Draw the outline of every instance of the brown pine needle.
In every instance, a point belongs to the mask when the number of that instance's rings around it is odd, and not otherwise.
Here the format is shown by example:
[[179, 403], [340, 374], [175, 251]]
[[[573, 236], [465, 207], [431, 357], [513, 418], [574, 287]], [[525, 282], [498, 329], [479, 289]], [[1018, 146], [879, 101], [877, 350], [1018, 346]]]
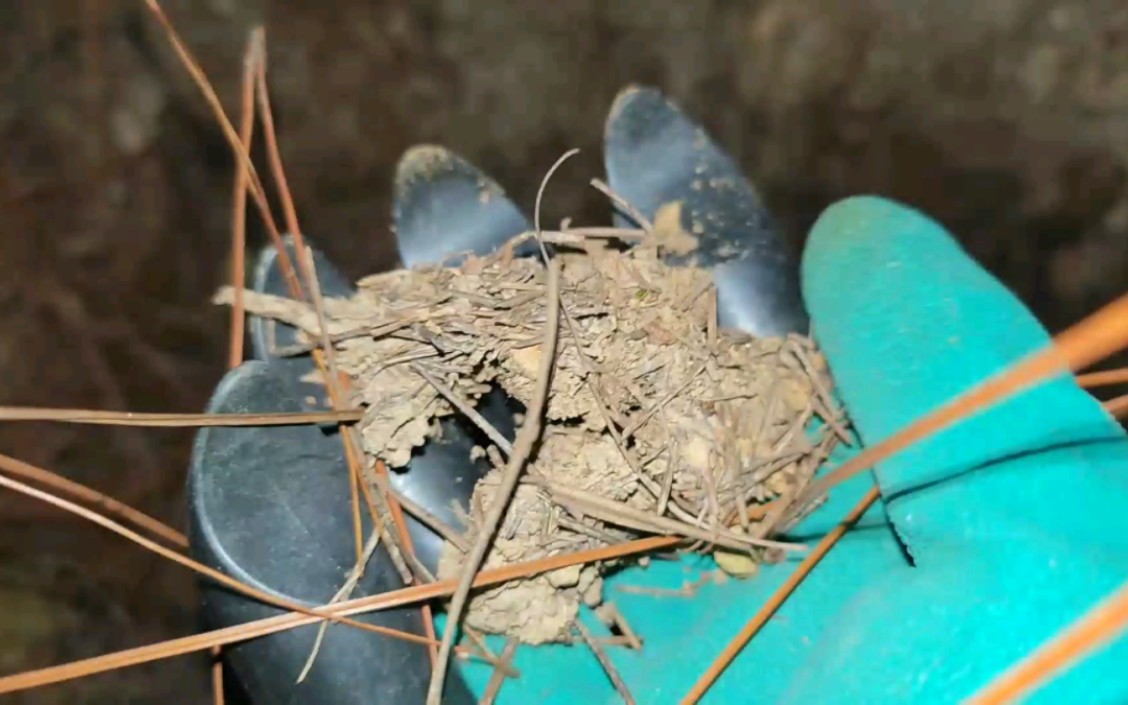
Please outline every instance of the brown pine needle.
[[482, 520], [478, 536], [470, 552], [463, 561], [459, 583], [448, 609], [448, 619], [428, 692], [427, 705], [440, 705], [452, 647], [474, 578], [484, 560], [518, 483], [521, 474], [541, 433], [542, 418], [547, 400], [550, 380], [555, 362], [560, 302], [560, 260], [553, 259], [548, 262], [546, 323], [538, 376], [538, 388], [515, 440], [514, 451], [509, 458], [486, 516]]
[[[180, 638], [51, 667], [0, 677], [0, 695], [53, 684], [251, 639], [319, 622], [321, 617], [290, 613], [209, 632]], [[558, 555], [479, 572], [473, 587], [486, 587], [574, 565], [604, 561], [672, 548], [683, 541], [677, 537], [651, 537], [630, 542], [567, 554]], [[323, 608], [324, 612], [340, 617], [416, 604], [450, 595], [457, 586], [453, 580], [418, 585], [377, 595], [358, 598]]]
[[[299, 604], [278, 598], [239, 581], [155, 542], [100, 514], [0, 474], [0, 486], [39, 500], [74, 514], [111, 531], [165, 558], [169, 559], [235, 590], [273, 606], [321, 619], [328, 619], [364, 630], [425, 644], [430, 642], [424, 637], [358, 621], [345, 617], [339, 617], [329, 612], [307, 608]], [[1, 456], [0, 467], [7, 467]]]
[[636, 701], [626, 684], [603, 648], [590, 631], [580, 620], [576, 620], [574, 626], [584, 642], [588, 645], [619, 695], [625, 705], [635, 705]]
[[[226, 114], [218, 97], [199, 64], [193, 57], [157, 0], [145, 0], [146, 4], [161, 26], [182, 63], [202, 93], [218, 122], [241, 167], [246, 171], [249, 188], [272, 241], [279, 252], [279, 259], [285, 272], [293, 272], [289, 256], [285, 249], [275, 221], [268, 205], [260, 178], [250, 158], [249, 150], [245, 148]], [[298, 286], [296, 279], [289, 279], [291, 286]]]
[[225, 700], [223, 680], [223, 667], [220, 647], [215, 647], [211, 648], [212, 664], [211, 675], [212, 679], [213, 705], [225, 705]]
[[865, 513], [881, 495], [875, 485], [863, 497], [840, 524], [822, 538], [813, 550], [796, 568], [788, 578], [726, 647], [681, 702], [685, 705], [698, 702], [754, 636], [762, 628], [807, 576], [838, 541]]
[[440, 705], [452, 648], [475, 575], [479, 570], [492, 543], [493, 537], [504, 516], [525, 466], [542, 431], [542, 416], [545, 410], [551, 378], [555, 363], [561, 305], [560, 296], [560, 261], [550, 258], [544, 244], [540, 239], [540, 212], [543, 195], [548, 182], [559, 167], [580, 150], [573, 149], [558, 158], [546, 173], [539, 187], [534, 208], [534, 224], [537, 241], [547, 269], [545, 323], [540, 363], [538, 370], [536, 391], [527, 410], [524, 421], [516, 436], [513, 450], [507, 461], [488, 511], [481, 522], [478, 535], [471, 550], [462, 563], [458, 587], [454, 593], [447, 612], [447, 621], [426, 699], [427, 705]]
[[[241, 142], [206, 76], [184, 44], [173, 26], [156, 0], [146, 0], [147, 5], [161, 25], [182, 62], [205, 97], [248, 179], [248, 186], [278, 254], [278, 260], [292, 297], [299, 300], [304, 298], [303, 291], [266, 199], [262, 183], [250, 158], [248, 149]], [[332, 380], [328, 378], [325, 364], [318, 351], [314, 351], [314, 359], [326, 380], [326, 387], [332, 389]], [[359, 467], [350, 459], [350, 470], [359, 481], [360, 476]], [[379, 527], [379, 518], [375, 515], [373, 504], [369, 501], [369, 508]], [[426, 622], [429, 633], [433, 633], [433, 626], [427, 618]], [[424, 616], [429, 618], [429, 607], [424, 606]], [[265, 56], [260, 64], [265, 71]], [[296, 245], [301, 235], [298, 231], [295, 240]], [[288, 208], [292, 209], [292, 200], [287, 199], [289, 204]], [[364, 486], [366, 499], [368, 499], [367, 486]], [[389, 541], [389, 550], [395, 550]], [[347, 440], [349, 434], [342, 434]], [[346, 451], [349, 446], [346, 440]], [[268, 110], [267, 118], [271, 117]]]
[[1100, 371], [1078, 375], [1076, 379], [1079, 385], [1086, 388], [1090, 388], [1120, 384], [1128, 384], [1128, 367], [1115, 369]]
[[1124, 418], [1128, 413], [1128, 394], [1114, 398], [1104, 403], [1104, 407], [1109, 413], [1118, 418]]
[[1062, 372], [1086, 367], [1116, 352], [1128, 344], [1128, 293], [1056, 336], [1053, 343], [929, 413], [888, 438], [867, 448], [835, 470], [812, 484], [803, 492], [784, 518], [784, 524], [808, 503], [824, 494], [834, 486], [904, 450], [919, 441], [965, 418], [1051, 377]]
[[[249, 178], [247, 169], [241, 164], [237, 164], [233, 190], [232, 223], [232, 252], [231, 259], [234, 300], [231, 313], [228, 366], [233, 369], [243, 361], [245, 333], [245, 316], [243, 296], [246, 275], [245, 252], [246, 210], [246, 194]], [[254, 105], [254, 78], [257, 68], [263, 61], [263, 32], [261, 28], [256, 28], [251, 31], [245, 53], [241, 92], [241, 116], [239, 132], [239, 139], [243, 149], [249, 152], [252, 140], [255, 114]]]
[[[234, 369], [242, 363], [244, 354], [245, 328], [244, 288], [246, 275], [245, 253], [247, 171], [241, 164], [236, 166], [236, 172], [233, 188], [232, 225], [232, 286], [235, 293], [231, 314], [230, 325], [228, 367]], [[241, 97], [241, 118], [239, 136], [243, 149], [249, 153], [253, 137], [254, 117], [254, 76], [257, 64], [263, 62], [262, 28], [256, 28], [251, 31], [244, 57]], [[224, 705], [223, 667], [220, 647], [213, 647], [212, 684], [214, 705]]]
[[479, 705], [493, 705], [506, 680], [506, 669], [510, 664], [520, 643], [515, 637], [509, 637], [499, 659], [499, 663], [495, 668], [479, 701]]
[[79, 499], [96, 507], [108, 514], [116, 516], [163, 539], [181, 549], [188, 547], [188, 540], [183, 534], [155, 519], [129, 506], [81, 484], [62, 477], [49, 471], [5, 455], [0, 454], [0, 465], [6, 472], [59, 491], [73, 498]]
[[[293, 239], [299, 267], [316, 314], [323, 357], [325, 364], [324, 377], [335, 408], [345, 401], [339, 385], [342, 378], [335, 363], [334, 350], [328, 334], [323, 300], [311, 251], [305, 244], [280, 153], [266, 78], [267, 64], [265, 60], [258, 63], [255, 79], [269, 163], [282, 206], [288, 231]], [[354, 531], [354, 542], [357, 561], [362, 557], [364, 541], [362, 529], [358, 485], [362, 480], [358, 465], [350, 462], [348, 468], [351, 476], [350, 491]]]
[[1109, 642], [1128, 629], [1128, 582], [1124, 582], [1112, 595], [1104, 599], [1071, 625], [1060, 631], [1048, 642], [999, 676], [967, 701], [968, 705], [1000, 705], [1016, 701]]
[[364, 413], [360, 410], [339, 410], [320, 412], [290, 412], [247, 414], [170, 413], [127, 412], [81, 409], [63, 409], [36, 407], [14, 407], [0, 406], [0, 421], [44, 421], [96, 425], [151, 427], [185, 427], [192, 428], [226, 426], [268, 426], [318, 424], [327, 422], [350, 423], [360, 421]]

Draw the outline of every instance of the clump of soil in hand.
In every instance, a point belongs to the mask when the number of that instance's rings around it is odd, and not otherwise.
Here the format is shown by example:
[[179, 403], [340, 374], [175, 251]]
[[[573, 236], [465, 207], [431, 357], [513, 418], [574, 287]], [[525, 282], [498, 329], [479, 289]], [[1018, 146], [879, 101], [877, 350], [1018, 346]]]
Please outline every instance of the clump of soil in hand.
[[[808, 337], [758, 338], [717, 328], [715, 292], [710, 272], [696, 266], [668, 266], [661, 260], [670, 238], [650, 238], [625, 251], [610, 247], [607, 240], [580, 237], [554, 254], [561, 262], [561, 314], [559, 339], [541, 439], [503, 518], [483, 567], [489, 568], [623, 542], [645, 535], [681, 535], [713, 551], [720, 565], [733, 574], [751, 574], [766, 555], [759, 542], [775, 527], [763, 505], [775, 499], [790, 499], [808, 482], [841, 432], [823, 359]], [[515, 258], [512, 242], [492, 256], [467, 258], [459, 264], [390, 272], [362, 279], [352, 299], [325, 299], [326, 322], [339, 368], [353, 379], [354, 402], [367, 408], [359, 428], [367, 456], [393, 467], [406, 467], [413, 452], [437, 432], [437, 420], [474, 406], [495, 385], [528, 406], [537, 388], [546, 312], [546, 270], [540, 258]], [[587, 564], [514, 581], [474, 594], [465, 622], [482, 631], [514, 636], [529, 644], [569, 640], [580, 605], [599, 606], [606, 564]], [[496, 467], [478, 483], [464, 518], [467, 545], [472, 545], [495, 493], [511, 440], [495, 436], [492, 447], [475, 449]], [[316, 312], [306, 304], [246, 291], [247, 311], [283, 321], [303, 330], [313, 348], [319, 338]], [[464, 553], [448, 541], [440, 561], [439, 578], [458, 577]], [[813, 416], [824, 420], [817, 432], [809, 432]], [[224, 290], [217, 300], [230, 303], [231, 291]], [[684, 253], [685, 237], [675, 242]]]

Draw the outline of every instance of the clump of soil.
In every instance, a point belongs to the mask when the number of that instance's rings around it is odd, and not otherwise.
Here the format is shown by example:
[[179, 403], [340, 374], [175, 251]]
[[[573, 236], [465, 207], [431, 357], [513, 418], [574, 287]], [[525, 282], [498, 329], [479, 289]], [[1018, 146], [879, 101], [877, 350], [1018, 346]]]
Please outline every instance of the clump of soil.
[[[673, 245], [684, 253], [687, 238], [651, 237], [627, 250], [611, 247], [607, 239], [564, 235], [555, 255], [561, 262], [559, 341], [540, 442], [509, 505], [484, 564], [489, 568], [623, 542], [645, 535], [681, 535], [715, 552], [721, 566], [736, 574], [748, 573], [766, 556], [762, 543], [774, 518], [761, 509], [771, 500], [792, 498], [807, 483], [842, 431], [831, 401], [825, 363], [811, 340], [801, 336], [761, 339], [716, 327], [716, 296], [710, 272], [700, 267], [664, 265], [661, 255]], [[359, 429], [368, 457], [394, 467], [408, 465], [412, 452], [437, 432], [437, 419], [469, 409], [495, 385], [527, 406], [536, 392], [547, 308], [546, 269], [541, 259], [513, 257], [514, 242], [489, 257], [469, 257], [457, 265], [395, 271], [363, 279], [354, 298], [323, 302], [338, 367], [353, 379], [354, 402], [367, 408]], [[474, 595], [465, 622], [481, 631], [506, 634], [531, 644], [568, 640], [580, 605], [599, 606], [605, 565], [586, 565], [510, 582]], [[464, 520], [467, 545], [474, 545], [483, 516], [494, 499], [511, 440], [485, 427], [494, 444], [474, 452], [491, 460], [495, 469], [478, 483]], [[315, 346], [319, 331], [315, 310], [307, 304], [246, 292], [247, 311], [280, 319], [301, 329]], [[440, 562], [439, 578], [458, 577], [464, 553], [448, 541]], [[810, 433], [813, 416], [826, 422]], [[229, 303], [230, 290], [218, 299]]]

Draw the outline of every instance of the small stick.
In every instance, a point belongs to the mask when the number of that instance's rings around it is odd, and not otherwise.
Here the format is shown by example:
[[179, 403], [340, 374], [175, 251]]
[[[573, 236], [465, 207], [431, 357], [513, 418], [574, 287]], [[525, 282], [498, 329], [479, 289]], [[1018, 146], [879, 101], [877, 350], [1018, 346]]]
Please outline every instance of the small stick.
[[505, 667], [509, 666], [514, 656], [519, 643], [516, 638], [510, 637], [507, 642], [500, 656], [499, 663], [495, 668], [485, 689], [478, 705], [493, 705], [506, 679]]
[[606, 183], [599, 179], [591, 179], [590, 185], [604, 194], [620, 209], [633, 220], [648, 234], [653, 233], [653, 225], [650, 220], [624, 198], [612, 190]]
[[675, 589], [625, 584], [617, 585], [616, 590], [626, 594], [641, 595], [661, 598], [670, 597], [685, 598], [695, 596], [700, 588], [713, 580], [712, 576], [705, 576], [693, 582], [684, 581], [681, 587]]
[[599, 611], [618, 627], [627, 641], [629, 648], [636, 650], [642, 650], [642, 642], [621, 611], [614, 602], [607, 601], [600, 606]]
[[609, 499], [541, 477], [536, 477], [531, 481], [549, 490], [555, 502], [566, 505], [570, 503], [579, 505], [586, 514], [632, 529], [679, 536], [717, 544], [739, 550], [749, 545], [793, 551], [806, 549], [806, 545], [760, 539], [731, 532], [718, 527], [710, 530], [664, 517], [659, 517], [614, 500]]
[[461, 551], [465, 552], [469, 550], [470, 546], [463, 535], [440, 519], [434, 514], [404, 494], [398, 491], [388, 482], [388, 478], [384, 475], [373, 473], [375, 481], [380, 490], [390, 495], [410, 514], [455, 546]]
[[852, 440], [841, 424], [829, 390], [809, 359], [806, 349], [792, 338], [788, 344], [790, 350], [810, 379], [812, 384], [816, 391], [816, 397], [821, 403], [823, 410], [819, 412], [827, 423], [847, 446], [851, 446]]
[[300, 285], [294, 276], [292, 264], [283, 244], [276, 222], [270, 210], [260, 178], [250, 157], [248, 148], [244, 145], [223, 108], [220, 99], [201, 68], [164, 12], [157, 0], [145, 0], [146, 4], [164, 31], [182, 63], [200, 90], [216, 118], [227, 140], [242, 168], [246, 170], [249, 188], [272, 241], [278, 251], [282, 269], [291, 288], [297, 290], [296, 297], [300, 297]]
[[[395, 523], [390, 504], [391, 499], [385, 493], [372, 491], [369, 486], [363, 479], [358, 484], [363, 494], [375, 527], [380, 533], [391, 560], [405, 585], [410, 585], [413, 581], [413, 575], [406, 563], [400, 546], [393, 535], [388, 529], [386, 522], [390, 519]], [[344, 434], [343, 442], [346, 453], [346, 459], [350, 466], [360, 468], [359, 453], [359, 442], [350, 434]], [[407, 533], [397, 525], [397, 531], [401, 538]], [[347, 431], [356, 431], [351, 428]]]
[[892, 457], [925, 438], [932, 436], [976, 412], [991, 407], [1056, 375], [1088, 366], [1124, 348], [1128, 343], [1128, 292], [1056, 336], [1049, 344], [977, 384], [965, 392], [951, 399], [879, 442], [871, 445], [831, 472], [810, 484], [798, 498], [783, 520], [784, 524], [811, 502], [842, 482]]
[[[503, 662], [500, 657], [492, 652], [481, 633], [467, 625], [463, 625], [463, 630], [465, 634], [474, 644], [480, 652], [479, 657], [499, 670], [506, 676], [510, 678], [515, 678], [520, 677], [520, 671], [508, 663]], [[466, 650], [469, 652], [467, 658], [474, 656], [471, 650]]]
[[621, 433], [623, 441], [629, 440], [637, 430], [644, 425], [659, 411], [663, 409], [667, 404], [686, 390], [707, 367], [707, 364], [702, 364], [688, 377], [684, 383], [661, 400], [658, 404], [654, 404], [638, 417], [632, 421]]
[[634, 705], [636, 701], [615, 667], [602, 647], [595, 639], [589, 630], [584, 626], [580, 620], [576, 620], [574, 624], [576, 629], [592, 651], [626, 705]]
[[[380, 536], [378, 532], [373, 531], [370, 535], [363, 548], [362, 556], [350, 571], [343, 585], [332, 598], [328, 604], [334, 604], [348, 597], [355, 588], [364, 573], [366, 566], [378, 545]], [[301, 683], [305, 680], [315, 661], [328, 628], [330, 622], [322, 622], [320, 626], [313, 646], [305, 664], [298, 676], [296, 682]]]
[[513, 449], [512, 444], [487, 420], [472, 406], [452, 389], [448, 387], [419, 364], [411, 364], [412, 369], [434, 387], [436, 391], [468, 418], [481, 430], [501, 449], [508, 455], [512, 455]]
[[677, 464], [678, 453], [680, 447], [676, 438], [671, 435], [670, 448], [667, 459], [667, 466], [664, 473], [656, 511], [659, 516], [664, 516], [669, 506], [674, 478]]
[[580, 521], [575, 521], [563, 516], [556, 520], [558, 525], [563, 528], [574, 533], [581, 534], [606, 544], [612, 544], [624, 541], [623, 537], [616, 536], [605, 529], [586, 525]]
[[[641, 240], [647, 238], [647, 233], [639, 228], [627, 228], [603, 226], [592, 226], [572, 227], [562, 227], [563, 234], [578, 235], [586, 238], [599, 239]], [[544, 235], [552, 233], [542, 233]]]
[[550, 381], [555, 359], [560, 304], [559, 299], [560, 273], [558, 260], [548, 260], [547, 293], [547, 322], [538, 378], [538, 387], [516, 439], [515, 446], [501, 477], [495, 498], [490, 506], [472, 550], [465, 561], [459, 583], [448, 610], [448, 619], [428, 693], [426, 705], [440, 705], [454, 639], [471, 586], [511, 498], [526, 462], [541, 431], [542, 416], [546, 405]]
[[[605, 637], [594, 637], [596, 642], [605, 647], [620, 647], [631, 648], [631, 641], [625, 636], [609, 636]], [[574, 634], [569, 636], [569, 643], [574, 644], [585, 643], [582, 637]]]
[[1128, 581], [1112, 592], [1019, 661], [999, 674], [965, 701], [970, 705], [1003, 705], [1021, 700], [1050, 680], [1112, 642], [1122, 635], [1128, 622]]

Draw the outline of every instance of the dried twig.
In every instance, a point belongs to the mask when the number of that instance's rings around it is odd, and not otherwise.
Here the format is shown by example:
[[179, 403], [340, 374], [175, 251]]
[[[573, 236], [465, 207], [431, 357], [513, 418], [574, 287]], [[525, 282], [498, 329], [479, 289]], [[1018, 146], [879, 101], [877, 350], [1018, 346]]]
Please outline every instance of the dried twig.
[[212, 663], [211, 674], [213, 701], [213, 705], [225, 705], [225, 698], [223, 678], [223, 664], [221, 656], [221, 649], [218, 647], [212, 647], [211, 652]]
[[[246, 199], [248, 176], [246, 169], [237, 164], [233, 188], [232, 222], [231, 285], [235, 292], [230, 321], [228, 368], [233, 369], [243, 362], [246, 323], [243, 296], [246, 274], [245, 258], [246, 210]], [[251, 30], [245, 54], [242, 81], [239, 139], [244, 150], [250, 150], [254, 124], [254, 75], [257, 70], [257, 65], [263, 61], [262, 27], [257, 27]], [[223, 665], [220, 647], [215, 647], [212, 652], [212, 685], [214, 705], [224, 705]]]
[[606, 601], [597, 608], [597, 613], [602, 620], [610, 626], [617, 627], [629, 648], [640, 651], [643, 643], [615, 602]]
[[625, 594], [642, 595], [661, 598], [666, 597], [686, 598], [695, 596], [700, 588], [714, 581], [715, 577], [709, 573], [702, 575], [697, 581], [683, 581], [680, 588], [664, 588], [623, 584], [616, 585], [616, 590]]
[[[527, 410], [524, 422], [517, 434], [513, 451], [503, 472], [493, 503], [479, 527], [479, 533], [473, 549], [463, 563], [462, 574], [448, 611], [448, 620], [427, 697], [427, 705], [440, 705], [452, 646], [472, 582], [488, 550], [526, 463], [541, 432], [542, 419], [547, 403], [553, 369], [555, 365], [560, 307], [560, 262], [550, 258], [543, 241], [538, 238], [538, 245], [547, 267], [546, 288], [546, 320], [535, 394]], [[570, 150], [557, 160], [547, 172], [540, 185], [534, 207], [534, 226], [539, 236], [540, 229], [540, 209], [545, 188], [555, 171], [579, 150]]]
[[555, 502], [564, 506], [577, 506], [584, 513], [604, 521], [640, 531], [679, 536], [713, 543], [738, 550], [752, 546], [758, 546], [783, 550], [806, 550], [806, 545], [755, 538], [718, 528], [712, 531], [631, 507], [623, 503], [609, 499], [538, 476], [532, 476], [529, 481], [544, 487], [550, 491]]
[[514, 667], [509, 663], [503, 662], [500, 657], [493, 653], [486, 642], [483, 634], [467, 625], [463, 625], [463, 631], [466, 637], [472, 642], [479, 652], [478, 656], [506, 676], [512, 678], [520, 677], [520, 671]]
[[417, 364], [411, 364], [412, 369], [429, 383], [450, 403], [455, 407], [481, 430], [501, 449], [508, 455], [512, 454], [513, 448], [512, 444], [487, 420], [467, 401], [429, 372], [424, 366]]
[[517, 436], [515, 446], [502, 475], [495, 497], [480, 527], [477, 538], [472, 550], [463, 563], [461, 577], [448, 611], [448, 620], [427, 697], [427, 705], [440, 705], [452, 646], [473, 579], [492, 542], [493, 537], [508, 505], [510, 499], [541, 430], [541, 421], [547, 401], [549, 386], [554, 365], [558, 326], [560, 273], [558, 260], [548, 260], [547, 287], [547, 320], [542, 350], [536, 395]]
[[241, 168], [246, 170], [249, 189], [266, 226], [272, 242], [278, 250], [280, 264], [289, 284], [300, 291], [300, 287], [293, 273], [293, 268], [267, 201], [262, 183], [246, 148], [226, 114], [214, 89], [164, 12], [157, 0], [144, 0], [151, 12], [161, 26], [182, 63], [203, 95], [218, 123]]
[[501, 666], [508, 666], [512, 661], [520, 642], [515, 638], [510, 637], [507, 641], [499, 660], [499, 666], [495, 668], [479, 701], [479, 705], [493, 705], [506, 679], [506, 670]]
[[653, 223], [627, 200], [612, 190], [606, 183], [599, 179], [592, 179], [589, 184], [607, 196], [613, 203], [617, 207], [621, 210], [637, 224], [643, 230], [648, 234], [652, 233], [654, 228]]
[[635, 701], [629, 689], [606, 653], [602, 647], [587, 628], [580, 620], [576, 620], [574, 624], [577, 631], [592, 651], [623, 701], [628, 705], [634, 705]]
[[[329, 604], [334, 604], [348, 597], [352, 592], [363, 575], [366, 567], [379, 542], [379, 532], [373, 532], [369, 537], [364, 546], [361, 558], [350, 571], [343, 585], [334, 595]], [[325, 635], [329, 626], [329, 622], [323, 622], [319, 627], [315, 642], [304, 666], [296, 679], [297, 684], [303, 682], [311, 669], [318, 654]]]
[[404, 494], [398, 491], [390, 484], [386, 475], [374, 474], [374, 481], [381, 490], [395, 499], [406, 511], [459, 549], [464, 552], [469, 550], [470, 546], [462, 535], [431, 512]]

